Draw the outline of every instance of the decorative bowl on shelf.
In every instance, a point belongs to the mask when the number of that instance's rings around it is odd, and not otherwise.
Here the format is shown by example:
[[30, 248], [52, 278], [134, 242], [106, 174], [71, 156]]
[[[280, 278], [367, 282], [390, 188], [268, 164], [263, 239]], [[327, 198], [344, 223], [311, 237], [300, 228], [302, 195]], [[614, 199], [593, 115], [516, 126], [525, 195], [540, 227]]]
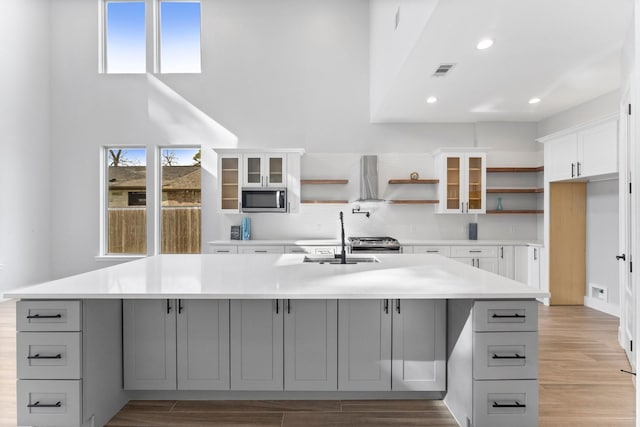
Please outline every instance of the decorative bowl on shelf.
[[410, 179], [412, 180], [416, 180], [419, 179], [419, 175], [418, 172], [412, 172], [410, 175]]

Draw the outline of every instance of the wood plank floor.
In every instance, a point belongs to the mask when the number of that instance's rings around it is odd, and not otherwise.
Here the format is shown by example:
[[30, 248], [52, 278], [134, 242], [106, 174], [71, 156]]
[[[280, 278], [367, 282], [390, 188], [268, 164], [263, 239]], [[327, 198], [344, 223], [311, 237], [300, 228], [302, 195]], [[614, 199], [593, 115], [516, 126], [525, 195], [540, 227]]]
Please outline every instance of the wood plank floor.
[[[635, 391], [630, 375], [619, 373], [619, 369], [629, 369], [624, 353], [617, 343], [618, 319], [585, 307], [573, 306], [539, 307], [540, 345], [540, 427], [630, 427], [635, 425]], [[417, 401], [405, 400], [383, 401], [335, 401], [131, 401], [107, 424], [112, 427], [175, 426], [415, 426], [449, 427], [457, 425], [441, 401]], [[0, 303], [0, 427], [16, 427], [15, 379], [15, 302]]]

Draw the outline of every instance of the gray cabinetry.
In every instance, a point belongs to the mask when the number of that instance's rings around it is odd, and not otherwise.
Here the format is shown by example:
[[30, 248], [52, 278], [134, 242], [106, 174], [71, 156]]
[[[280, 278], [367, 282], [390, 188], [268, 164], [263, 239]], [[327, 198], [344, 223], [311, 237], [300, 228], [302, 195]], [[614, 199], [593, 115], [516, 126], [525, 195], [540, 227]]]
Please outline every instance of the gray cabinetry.
[[152, 300], [123, 300], [124, 383], [125, 389], [144, 390], [206, 389], [229, 389], [228, 338], [228, 300], [192, 300], [154, 299]]
[[231, 390], [283, 390], [283, 321], [284, 309], [282, 300], [232, 300], [230, 304], [230, 340]]
[[337, 390], [337, 300], [284, 300], [284, 361], [284, 386], [285, 390], [306, 391], [326, 391]]

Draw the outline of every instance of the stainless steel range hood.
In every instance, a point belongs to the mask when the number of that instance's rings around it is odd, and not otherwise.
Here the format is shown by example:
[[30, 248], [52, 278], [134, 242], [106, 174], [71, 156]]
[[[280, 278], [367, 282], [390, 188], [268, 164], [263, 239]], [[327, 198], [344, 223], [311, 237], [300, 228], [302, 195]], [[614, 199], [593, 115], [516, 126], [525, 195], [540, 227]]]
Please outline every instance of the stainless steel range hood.
[[362, 155], [360, 163], [360, 197], [357, 201], [383, 201], [379, 198], [378, 189], [378, 159], [376, 155]]

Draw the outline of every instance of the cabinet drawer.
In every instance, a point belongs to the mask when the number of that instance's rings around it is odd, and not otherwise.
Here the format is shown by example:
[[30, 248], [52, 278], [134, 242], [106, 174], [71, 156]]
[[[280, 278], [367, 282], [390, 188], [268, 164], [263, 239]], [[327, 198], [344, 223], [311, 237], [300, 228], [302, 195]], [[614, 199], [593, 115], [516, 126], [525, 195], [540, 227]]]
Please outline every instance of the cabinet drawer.
[[478, 258], [489, 257], [498, 258], [498, 246], [452, 246], [451, 249], [451, 257], [469, 257]]
[[473, 327], [474, 331], [537, 331], [538, 313], [538, 303], [534, 300], [529, 301], [521, 300], [515, 300], [511, 301], [476, 301], [474, 305], [474, 312]]
[[302, 254], [325, 255], [333, 255], [338, 253], [337, 248], [333, 246], [285, 246], [285, 253], [290, 254]]
[[80, 301], [60, 301], [56, 300], [48, 301], [37, 301], [23, 300], [17, 302], [16, 313], [17, 331], [81, 331], [81, 305]]
[[17, 376], [21, 379], [82, 379], [81, 362], [81, 332], [18, 332], [17, 337]]
[[18, 425], [49, 427], [69, 427], [81, 425], [81, 380], [18, 380], [17, 385], [17, 417]]
[[238, 253], [243, 254], [251, 254], [253, 253], [258, 254], [267, 253], [280, 254], [284, 254], [284, 246], [272, 246], [262, 245], [260, 246], [240, 246], [238, 249]]
[[451, 257], [451, 248], [448, 246], [414, 246], [413, 253], [416, 254], [425, 254], [423, 253], [432, 254], [437, 254], [442, 255], [446, 257]]
[[231, 245], [224, 246], [220, 246], [216, 245], [217, 246], [211, 246], [210, 253], [215, 254], [237, 254], [238, 250], [237, 246]]
[[473, 379], [538, 379], [538, 341], [537, 332], [484, 332], [474, 334], [473, 343]]
[[538, 380], [533, 380], [511, 381], [473, 381], [473, 411], [474, 427], [538, 427]]

